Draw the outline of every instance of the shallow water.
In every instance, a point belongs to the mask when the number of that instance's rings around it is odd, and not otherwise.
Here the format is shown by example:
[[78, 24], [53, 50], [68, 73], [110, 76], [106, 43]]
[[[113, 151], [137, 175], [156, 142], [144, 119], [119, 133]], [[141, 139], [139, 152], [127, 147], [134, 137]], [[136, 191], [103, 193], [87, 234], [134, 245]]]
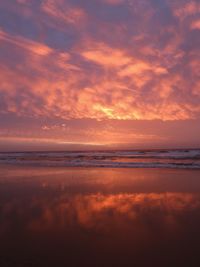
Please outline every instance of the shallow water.
[[200, 261], [199, 253], [200, 241], [200, 170], [143, 169], [75, 168], [34, 167], [6, 166], [1, 166], [0, 175], [0, 266], [71, 266], [198, 266]]

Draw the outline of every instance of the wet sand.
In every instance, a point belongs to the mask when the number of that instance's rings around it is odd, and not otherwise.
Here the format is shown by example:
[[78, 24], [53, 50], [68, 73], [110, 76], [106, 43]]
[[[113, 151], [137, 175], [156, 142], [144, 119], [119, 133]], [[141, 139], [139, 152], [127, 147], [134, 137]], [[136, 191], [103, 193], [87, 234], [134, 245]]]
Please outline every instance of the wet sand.
[[200, 262], [199, 252], [200, 242], [200, 170], [146, 169], [61, 168], [10, 166], [0, 165], [0, 266], [4, 267], [11, 266], [71, 266], [160, 266], [199, 266]]

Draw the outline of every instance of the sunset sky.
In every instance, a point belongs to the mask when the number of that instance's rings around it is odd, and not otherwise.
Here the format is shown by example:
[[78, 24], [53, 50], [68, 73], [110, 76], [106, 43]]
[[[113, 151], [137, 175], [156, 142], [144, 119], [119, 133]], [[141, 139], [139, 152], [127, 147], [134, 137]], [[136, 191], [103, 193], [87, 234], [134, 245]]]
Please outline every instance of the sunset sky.
[[0, 0], [0, 150], [78, 149], [87, 148], [125, 148], [192, 147], [196, 148], [200, 147], [200, 0]]

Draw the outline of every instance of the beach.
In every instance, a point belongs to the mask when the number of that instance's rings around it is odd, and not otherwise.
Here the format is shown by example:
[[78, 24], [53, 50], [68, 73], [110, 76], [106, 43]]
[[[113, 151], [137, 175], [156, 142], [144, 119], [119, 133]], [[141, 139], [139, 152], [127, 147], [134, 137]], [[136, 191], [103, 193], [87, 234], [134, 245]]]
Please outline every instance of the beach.
[[148, 266], [150, 261], [152, 266], [198, 266], [199, 256], [200, 234], [199, 230], [200, 220], [200, 170], [191, 169], [125, 168], [102, 168], [29, 166], [0, 164], [0, 265], [4, 267], [11, 266], [116, 266]]
[[200, 267], [200, 0], [17, 0], [0, 0], [0, 267]]

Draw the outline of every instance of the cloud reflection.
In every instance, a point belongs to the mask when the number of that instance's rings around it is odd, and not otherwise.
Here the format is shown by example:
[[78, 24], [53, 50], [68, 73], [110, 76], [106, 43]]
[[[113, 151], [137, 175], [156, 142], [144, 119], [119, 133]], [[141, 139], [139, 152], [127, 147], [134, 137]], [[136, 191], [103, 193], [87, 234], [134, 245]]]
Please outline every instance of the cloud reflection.
[[[156, 193], [123, 194], [107, 195], [99, 193], [88, 195], [69, 195], [61, 194], [60, 197], [49, 198], [41, 197], [35, 198], [25, 204], [16, 199], [14, 202], [10, 202], [3, 206], [1, 224], [1, 235], [10, 230], [15, 222], [21, 218], [24, 225], [23, 226], [26, 231], [32, 231], [36, 233], [50, 231], [66, 231], [69, 229], [79, 227], [86, 229], [103, 233], [113, 232], [122, 230], [126, 232], [151, 231], [150, 225], [146, 224], [147, 220], [163, 230], [170, 231], [177, 231], [181, 227], [183, 217], [200, 210], [200, 200], [199, 195], [184, 193], [164, 193], [160, 194]], [[15, 214], [14, 220], [8, 219], [13, 218], [10, 214]]]

